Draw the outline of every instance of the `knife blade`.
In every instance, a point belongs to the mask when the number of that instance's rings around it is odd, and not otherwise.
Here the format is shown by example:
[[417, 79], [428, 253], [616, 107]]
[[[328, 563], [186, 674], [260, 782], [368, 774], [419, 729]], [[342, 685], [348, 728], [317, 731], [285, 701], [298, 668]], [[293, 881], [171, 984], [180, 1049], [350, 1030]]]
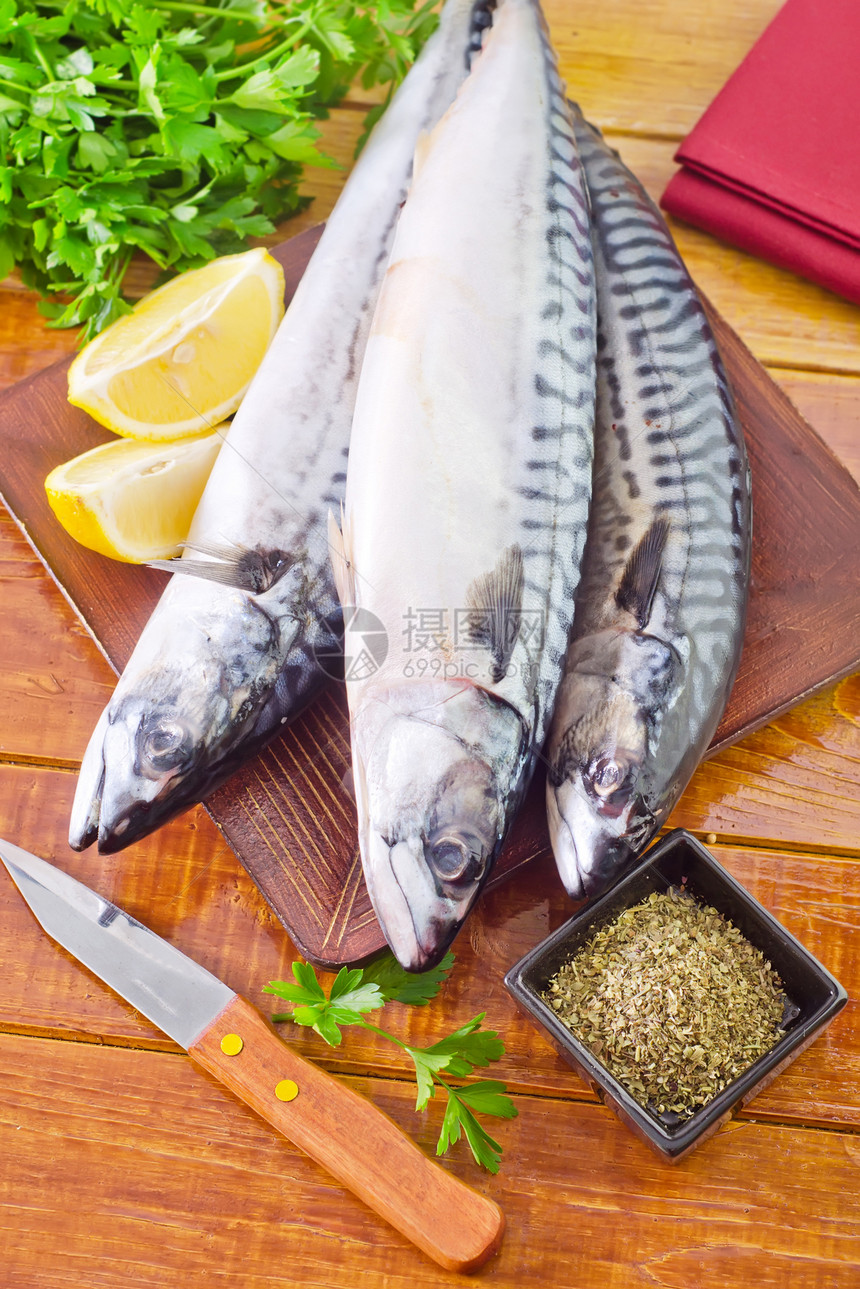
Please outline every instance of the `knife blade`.
[[434, 1163], [385, 1113], [343, 1083], [294, 1052], [252, 1004], [134, 918], [49, 862], [0, 838], [0, 859], [45, 932], [185, 1049], [193, 1059], [435, 1261], [450, 1271], [475, 1271], [499, 1248], [504, 1229], [504, 1215], [496, 1204]]

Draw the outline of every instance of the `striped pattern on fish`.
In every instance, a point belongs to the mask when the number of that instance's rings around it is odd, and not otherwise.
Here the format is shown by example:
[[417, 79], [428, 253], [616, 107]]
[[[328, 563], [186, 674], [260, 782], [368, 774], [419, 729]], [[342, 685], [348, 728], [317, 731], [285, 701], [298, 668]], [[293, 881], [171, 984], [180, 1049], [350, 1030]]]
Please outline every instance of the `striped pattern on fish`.
[[711, 739], [725, 705], [739, 661], [746, 604], [751, 543], [751, 506], [748, 464], [731, 391], [704, 309], [663, 219], [636, 179], [575, 109], [574, 123], [591, 199], [598, 302], [598, 374], [593, 503], [571, 646], [548, 745], [550, 831], [563, 880], [573, 896], [597, 893], [613, 880], [667, 815]]
[[535, 503], [520, 516], [526, 592], [546, 616], [545, 642], [537, 672], [532, 711], [526, 710], [527, 693], [521, 695], [523, 717], [529, 720], [533, 746], [543, 744], [567, 648], [573, 604], [579, 580], [591, 491], [594, 407], [595, 292], [593, 262], [588, 250], [590, 225], [588, 203], [566, 98], [546, 31], [542, 25], [542, 45], [549, 91], [549, 166], [546, 184], [546, 255], [545, 296], [539, 316], [546, 327], [537, 342], [535, 384], [536, 408], [529, 441], [524, 436], [517, 441], [523, 452], [515, 468], [527, 481], [518, 488], [523, 501]]
[[[361, 374], [348, 473], [342, 556], [342, 600], [383, 623], [390, 647], [375, 672], [348, 684], [362, 860], [371, 898], [389, 942], [404, 966], [420, 970], [443, 954], [484, 883], [533, 769], [563, 666], [585, 536], [590, 492], [594, 387], [595, 307], [585, 191], [566, 100], [539, 7], [533, 0], [500, 0], [485, 48], [451, 108], [419, 150], [412, 188], [402, 211]], [[408, 615], [435, 611], [434, 629], [416, 650]], [[358, 657], [362, 631], [347, 629], [346, 657]]]
[[477, 35], [485, 27], [492, 0], [448, 0], [434, 33], [378, 123], [345, 186], [275, 338], [232, 423], [196, 513], [185, 553], [148, 623], [91, 740], [82, 768], [70, 825], [70, 845], [80, 850], [98, 837], [102, 851], [119, 850], [211, 792], [309, 700], [326, 679], [315, 654], [337, 647], [341, 611], [332, 581], [325, 527], [328, 509], [343, 498], [351, 421], [363, 352], [399, 209], [407, 190], [416, 138], [442, 115], [468, 71]]

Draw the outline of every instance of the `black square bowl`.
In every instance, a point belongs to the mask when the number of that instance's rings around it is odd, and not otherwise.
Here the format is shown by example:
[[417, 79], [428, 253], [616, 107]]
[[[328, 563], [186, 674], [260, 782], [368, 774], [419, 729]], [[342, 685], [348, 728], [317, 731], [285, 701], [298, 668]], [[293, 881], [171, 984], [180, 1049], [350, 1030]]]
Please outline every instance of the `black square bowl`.
[[[692, 835], [679, 828], [654, 845], [626, 877], [603, 896], [581, 910], [507, 972], [504, 983], [520, 1008], [544, 1029], [561, 1055], [630, 1129], [668, 1162], [676, 1162], [705, 1140], [785, 1069], [819, 1034], [847, 1002], [847, 993], [837, 980], [735, 880]], [[778, 1043], [703, 1107], [685, 1119], [646, 1110], [559, 1019], [541, 996], [558, 969], [600, 928], [653, 893], [682, 886], [728, 918], [755, 948], [760, 949], [782, 979], [786, 1000], [783, 1024], [786, 1031]]]

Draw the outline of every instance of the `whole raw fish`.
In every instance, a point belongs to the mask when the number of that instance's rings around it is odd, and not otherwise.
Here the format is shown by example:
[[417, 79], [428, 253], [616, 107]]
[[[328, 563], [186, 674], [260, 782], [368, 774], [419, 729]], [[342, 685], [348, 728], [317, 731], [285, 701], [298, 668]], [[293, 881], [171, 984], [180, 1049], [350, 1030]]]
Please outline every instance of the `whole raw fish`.
[[586, 199], [567, 103], [536, 0], [501, 0], [484, 46], [452, 107], [421, 145], [366, 349], [353, 427], [338, 579], [345, 610], [347, 674], [361, 859], [372, 902], [389, 943], [405, 969], [422, 970], [442, 957], [488, 875], [528, 781], [548, 722], [569, 636], [590, 494], [594, 387], [595, 309]]
[[448, 0], [438, 26], [375, 129], [352, 172], [274, 340], [230, 428], [196, 514], [184, 557], [155, 609], [94, 732], [84, 758], [71, 818], [70, 845], [81, 850], [97, 837], [101, 851], [116, 852], [207, 795], [305, 705], [326, 679], [315, 655], [336, 649], [341, 613], [332, 581], [326, 531], [327, 510], [342, 499], [350, 428], [359, 368], [400, 205], [405, 196], [417, 137], [449, 106], [489, 20], [490, 0]]
[[563, 884], [574, 898], [596, 895], [613, 882], [666, 818], [713, 736], [735, 677], [743, 637], [751, 543], [751, 507], [748, 462], [728, 382], [704, 309], [659, 211], [601, 136], [575, 111], [574, 122], [591, 200], [598, 312], [597, 402], [593, 501], [571, 645], [548, 742], [548, 808], [551, 839]]

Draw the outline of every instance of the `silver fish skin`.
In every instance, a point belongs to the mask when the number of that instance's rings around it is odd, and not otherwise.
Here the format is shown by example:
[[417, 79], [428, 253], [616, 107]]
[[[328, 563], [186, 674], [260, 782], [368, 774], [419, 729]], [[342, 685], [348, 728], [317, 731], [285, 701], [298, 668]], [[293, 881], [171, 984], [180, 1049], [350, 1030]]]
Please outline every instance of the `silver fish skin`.
[[306, 705], [327, 678], [316, 658], [340, 650], [340, 607], [332, 580], [326, 530], [327, 512], [342, 499], [358, 373], [399, 210], [407, 191], [416, 140], [450, 105], [490, 18], [488, 0], [448, 0], [439, 24], [372, 133], [345, 186], [282, 323], [230, 427], [196, 513], [183, 558], [168, 564], [175, 572], [145, 628], [86, 750], [71, 817], [69, 845], [81, 850], [97, 839], [101, 852], [118, 851], [210, 793]]
[[594, 394], [595, 304], [586, 197], [566, 99], [539, 6], [532, 0], [500, 0], [483, 49], [452, 107], [419, 149], [411, 190], [401, 215], [363, 366], [352, 436], [342, 537], [332, 525], [345, 619], [353, 768], [362, 862], [371, 900], [388, 942], [404, 968], [419, 972], [438, 962], [460, 928], [488, 876], [534, 767], [563, 667], [586, 528], [590, 492]]
[[597, 399], [593, 499], [572, 638], [546, 751], [549, 831], [561, 879], [573, 898], [597, 896], [617, 879], [666, 818], [710, 742], [726, 704], [740, 658], [748, 590], [751, 543], [751, 499], [748, 461], [728, 380], [702, 304], [660, 213], [620, 159], [574, 108], [574, 123], [591, 201], [598, 313]]

